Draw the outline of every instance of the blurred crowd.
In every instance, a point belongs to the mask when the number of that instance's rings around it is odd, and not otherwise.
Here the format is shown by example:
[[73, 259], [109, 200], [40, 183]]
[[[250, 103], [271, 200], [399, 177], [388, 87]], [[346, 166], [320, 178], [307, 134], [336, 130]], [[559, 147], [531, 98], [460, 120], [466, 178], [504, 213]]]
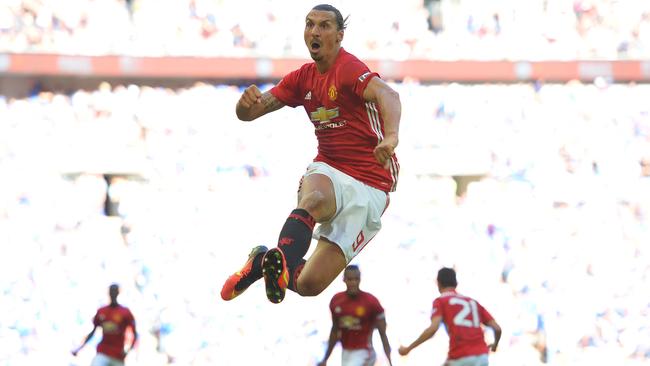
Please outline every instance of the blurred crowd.
[[[336, 0], [331, 3], [339, 8], [344, 16], [350, 15], [344, 46], [361, 58], [402, 60], [409, 59], [457, 60], [462, 59], [499, 60], [646, 59], [650, 57], [650, 2], [635, 0], [490, 0], [403, 0], [398, 3], [388, 0]], [[305, 1], [257, 0], [252, 11], [249, 3], [236, 0], [5, 0], [0, 3], [0, 53], [47, 53], [89, 55], [177, 56], [268, 57], [307, 57], [302, 32], [305, 15], [315, 3]]]
[[[87, 365], [95, 352], [89, 346], [75, 360], [69, 353], [91, 329], [94, 310], [108, 302], [107, 285], [117, 281], [122, 287], [121, 301], [134, 311], [141, 337], [137, 350], [126, 359], [129, 365], [256, 365], [273, 358], [275, 364], [312, 365], [322, 357], [331, 327], [327, 304], [334, 293], [345, 288], [339, 280], [317, 298], [300, 298], [291, 294], [280, 307], [267, 302], [260, 282], [232, 303], [221, 302], [218, 293], [223, 280], [242, 263], [252, 245], [272, 245], [284, 220], [294, 205], [298, 179], [315, 154], [313, 131], [302, 110], [286, 108], [251, 124], [238, 122], [232, 110], [241, 90], [236, 86], [200, 84], [178, 90], [105, 84], [94, 90], [66, 94], [41, 92], [24, 99], [0, 98], [0, 336], [0, 365]], [[399, 153], [402, 169], [398, 188], [384, 217], [384, 229], [356, 260], [362, 270], [362, 288], [375, 294], [385, 307], [392, 347], [412, 339], [427, 325], [431, 303], [436, 296], [435, 273], [441, 265], [457, 267], [460, 291], [476, 298], [488, 308], [505, 329], [500, 351], [492, 355], [496, 365], [646, 364], [650, 359], [650, 180], [650, 85], [611, 85], [601, 80], [593, 84], [421, 85], [413, 81], [392, 85], [401, 93], [403, 108]], [[395, 365], [442, 364], [447, 350], [443, 330], [432, 342], [403, 360], [395, 355]], [[335, 354], [329, 364], [339, 364]]]

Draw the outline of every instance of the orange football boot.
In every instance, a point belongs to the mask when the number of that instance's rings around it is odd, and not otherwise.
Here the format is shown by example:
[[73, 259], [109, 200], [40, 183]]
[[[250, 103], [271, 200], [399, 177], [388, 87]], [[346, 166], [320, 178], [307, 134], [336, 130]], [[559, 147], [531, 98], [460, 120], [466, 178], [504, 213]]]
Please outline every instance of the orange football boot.
[[251, 284], [255, 282], [258, 278], [253, 279], [248, 277], [251, 273], [254, 260], [257, 255], [267, 252], [267, 247], [263, 246], [258, 246], [253, 248], [248, 257], [248, 259], [241, 270], [231, 275], [224, 284], [221, 291], [222, 300], [229, 301], [235, 298], [245, 291]]
[[283, 301], [289, 282], [289, 274], [284, 254], [280, 248], [272, 248], [271, 250], [267, 251], [262, 260], [262, 271], [265, 282], [267, 298], [273, 303], [279, 303]]

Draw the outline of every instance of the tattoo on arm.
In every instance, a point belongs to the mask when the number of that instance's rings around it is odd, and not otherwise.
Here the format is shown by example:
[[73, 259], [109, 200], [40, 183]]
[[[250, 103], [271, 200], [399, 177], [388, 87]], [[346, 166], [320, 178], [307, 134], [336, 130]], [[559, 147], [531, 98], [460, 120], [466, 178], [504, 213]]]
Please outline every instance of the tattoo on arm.
[[264, 108], [264, 113], [268, 113], [279, 109], [283, 107], [284, 105], [282, 102], [277, 99], [274, 95], [269, 92], [264, 92], [261, 98], [261, 101]]

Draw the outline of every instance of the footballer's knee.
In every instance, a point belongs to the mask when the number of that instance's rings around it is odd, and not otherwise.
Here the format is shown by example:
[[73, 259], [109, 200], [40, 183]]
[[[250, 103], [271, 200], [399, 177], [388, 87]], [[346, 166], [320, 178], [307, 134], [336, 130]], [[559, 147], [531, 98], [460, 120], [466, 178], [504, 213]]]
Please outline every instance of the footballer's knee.
[[317, 189], [301, 196], [300, 200], [297, 207], [305, 210], [318, 222], [326, 221], [333, 216], [336, 206], [335, 200]]
[[314, 279], [299, 277], [297, 285], [297, 288], [299, 295], [307, 297], [320, 295], [319, 294], [328, 286], [320, 281]]

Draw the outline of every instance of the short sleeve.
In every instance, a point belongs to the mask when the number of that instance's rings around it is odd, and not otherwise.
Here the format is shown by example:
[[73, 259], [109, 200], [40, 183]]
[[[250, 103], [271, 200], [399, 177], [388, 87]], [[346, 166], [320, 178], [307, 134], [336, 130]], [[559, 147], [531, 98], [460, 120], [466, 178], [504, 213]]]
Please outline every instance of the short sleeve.
[[379, 74], [375, 72], [371, 72], [363, 62], [356, 60], [346, 64], [342, 69], [342, 84], [346, 87], [350, 89], [353, 93], [362, 98], [365, 90], [368, 84], [373, 77], [379, 77]]
[[485, 324], [490, 321], [494, 319], [490, 313], [479, 303], [477, 303], [478, 307], [479, 315], [481, 323]]
[[100, 313], [99, 309], [94, 316], [93, 319], [93, 324], [96, 326], [100, 326], [101, 324]]
[[442, 303], [440, 299], [441, 298], [436, 298], [433, 303], [432, 307], [431, 314], [430, 318], [434, 318], [436, 316], [442, 316]]
[[129, 325], [134, 328], [135, 328], [135, 319], [132, 313], [129, 309], [127, 309], [128, 315], [128, 325]]
[[332, 317], [332, 318], [336, 318], [335, 305], [336, 307], [335, 302], [336, 296], [332, 298], [330, 302], [329, 307]]
[[293, 107], [302, 105], [303, 100], [299, 97], [300, 93], [299, 83], [300, 69], [298, 69], [284, 76], [282, 80], [270, 90], [270, 93], [284, 104]]
[[375, 297], [373, 297], [373, 310], [376, 318], [380, 319], [384, 317], [384, 313], [385, 311], [378, 299]]

